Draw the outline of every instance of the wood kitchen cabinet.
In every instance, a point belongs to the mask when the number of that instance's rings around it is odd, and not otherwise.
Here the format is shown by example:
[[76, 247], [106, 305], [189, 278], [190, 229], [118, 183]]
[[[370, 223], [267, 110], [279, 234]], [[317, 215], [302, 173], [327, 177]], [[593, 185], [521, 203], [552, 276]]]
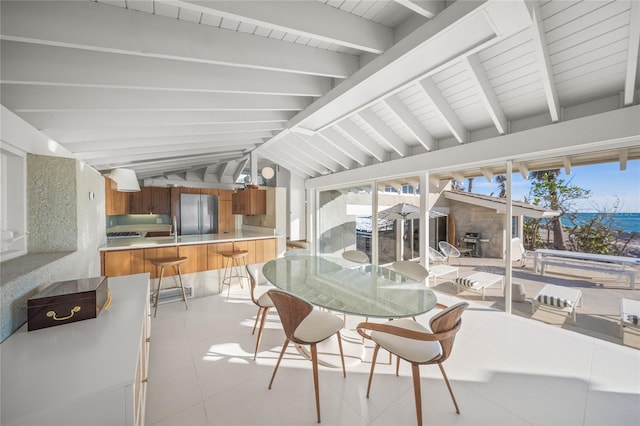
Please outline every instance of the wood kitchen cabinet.
[[128, 214], [129, 204], [129, 193], [117, 191], [117, 186], [116, 182], [105, 176], [105, 213], [107, 216], [122, 215]]
[[170, 188], [154, 187], [141, 187], [141, 191], [135, 192], [129, 194], [129, 214], [170, 214], [171, 210], [171, 192]]
[[250, 188], [235, 192], [232, 196], [232, 214], [249, 215], [262, 215], [266, 214], [266, 191], [264, 190]]
[[227, 232], [231, 232], [235, 231], [235, 217], [232, 212], [232, 200], [223, 200], [219, 199], [219, 232], [222, 233]]
[[[158, 278], [159, 272], [152, 261], [159, 258], [174, 258], [180, 256], [185, 256], [189, 258], [181, 267], [182, 274], [186, 274], [221, 269], [225, 267], [221, 252], [237, 250], [248, 250], [249, 254], [246, 260], [247, 264], [266, 262], [277, 257], [277, 238], [272, 238], [265, 239], [230, 241], [206, 244], [197, 244], [173, 245], [154, 248], [145, 248], [101, 251], [101, 257], [102, 265], [101, 274], [108, 277], [112, 277], [149, 272], [151, 279]], [[171, 276], [176, 275], [174, 268], [165, 268], [164, 276]]]

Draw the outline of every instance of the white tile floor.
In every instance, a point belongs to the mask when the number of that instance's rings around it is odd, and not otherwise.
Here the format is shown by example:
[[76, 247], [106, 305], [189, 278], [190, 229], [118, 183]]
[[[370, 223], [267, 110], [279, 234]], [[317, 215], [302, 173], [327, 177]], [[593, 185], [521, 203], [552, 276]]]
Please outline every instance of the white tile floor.
[[[640, 351], [550, 326], [531, 320], [473, 305], [463, 314], [463, 325], [455, 343], [453, 354], [445, 364], [461, 413], [457, 416], [437, 366], [421, 366], [424, 424], [432, 425], [640, 425]], [[257, 308], [250, 301], [247, 290], [233, 286], [230, 299], [217, 295], [191, 299], [189, 312], [178, 302], [159, 306], [158, 317], [152, 320], [152, 332], [146, 418], [146, 425], [296, 425], [316, 423], [314, 396], [310, 362], [302, 358], [292, 346], [286, 354], [271, 391], [267, 386], [284, 338], [276, 312], [270, 314], [257, 361], [253, 361], [255, 338], [251, 332]], [[348, 367], [346, 379], [339, 368], [320, 367], [320, 397], [322, 425], [412, 425], [416, 423], [412, 384], [409, 364], [401, 363], [400, 377], [395, 377], [393, 367], [386, 364], [387, 356], [381, 351], [373, 381], [371, 399], [365, 397], [372, 347], [367, 347], [365, 361]], [[438, 295], [441, 303], [450, 304], [458, 300], [449, 295]], [[349, 316], [347, 328], [354, 328], [360, 318]], [[425, 315], [418, 321], [429, 322]]]

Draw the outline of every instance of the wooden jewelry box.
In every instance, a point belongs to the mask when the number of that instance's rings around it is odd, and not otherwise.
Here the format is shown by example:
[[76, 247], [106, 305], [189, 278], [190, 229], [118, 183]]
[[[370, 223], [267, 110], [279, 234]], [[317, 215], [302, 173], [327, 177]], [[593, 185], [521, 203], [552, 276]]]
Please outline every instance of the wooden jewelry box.
[[105, 276], [58, 282], [52, 284], [27, 300], [28, 326], [28, 332], [40, 329], [89, 319], [96, 318], [103, 309], [107, 308], [110, 301], [110, 295], [108, 287], [108, 281]]

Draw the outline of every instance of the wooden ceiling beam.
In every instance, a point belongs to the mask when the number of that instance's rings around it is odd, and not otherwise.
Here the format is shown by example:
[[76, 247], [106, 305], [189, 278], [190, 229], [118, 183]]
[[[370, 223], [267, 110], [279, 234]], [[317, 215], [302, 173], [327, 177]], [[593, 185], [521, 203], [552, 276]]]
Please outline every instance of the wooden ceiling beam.
[[624, 106], [631, 106], [634, 102], [635, 92], [636, 88], [635, 86], [638, 70], [638, 54], [640, 46], [640, 2], [636, 1], [631, 1], [630, 8], [629, 39], [627, 52], [626, 69], [624, 92]]
[[393, 95], [384, 99], [383, 101], [386, 105], [405, 127], [427, 151], [430, 151], [436, 149], [436, 142], [432, 135], [427, 130], [419, 121], [415, 116], [405, 105], [397, 95]]
[[226, 66], [99, 52], [77, 49], [30, 44], [3, 40], [1, 44], [2, 52], [2, 79], [4, 83], [49, 85], [156, 90], [263, 94], [318, 97], [328, 92], [332, 85], [332, 78], [245, 68], [230, 68]]
[[535, 1], [528, 4], [532, 22], [531, 26], [531, 30], [534, 52], [541, 76], [548, 107], [552, 122], [558, 122], [560, 119], [560, 106], [552, 67], [546, 40], [546, 36], [539, 3]]
[[488, 77], [480, 59], [477, 53], [465, 57], [463, 61], [472, 80], [482, 99], [484, 105], [499, 133], [505, 135], [508, 131], [508, 122], [494, 89]]
[[203, 63], [322, 76], [343, 79], [354, 73], [360, 67], [356, 56], [248, 34], [171, 18], [151, 13], [141, 13], [121, 7], [114, 7], [96, 2], [2, 2], [2, 39], [55, 46], [70, 47], [98, 52], [108, 52], [192, 62]]
[[348, 118], [346, 118], [335, 125], [339, 128], [356, 144], [364, 151], [379, 161], [384, 161], [388, 159], [388, 154], [380, 145]]
[[275, 2], [211, 1], [184, 0], [173, 2], [180, 7], [251, 24], [322, 41], [375, 54], [381, 54], [394, 43], [393, 29], [316, 1], [282, 2]]
[[408, 156], [410, 153], [410, 147], [391, 129], [387, 125], [372, 109], [366, 109], [359, 112], [358, 115], [367, 125], [375, 133], [385, 142], [390, 149], [396, 152], [399, 156], [404, 157]]
[[420, 87], [428, 100], [434, 107], [436, 111], [452, 134], [459, 143], [464, 143], [469, 141], [468, 132], [438, 88], [436, 84], [431, 77], [427, 77], [419, 82], [418, 86]]

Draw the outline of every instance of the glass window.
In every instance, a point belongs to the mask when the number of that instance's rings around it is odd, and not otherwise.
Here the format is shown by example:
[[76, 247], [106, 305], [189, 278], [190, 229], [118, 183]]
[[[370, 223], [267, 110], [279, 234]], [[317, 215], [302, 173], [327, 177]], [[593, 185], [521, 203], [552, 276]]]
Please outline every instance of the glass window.
[[319, 220], [318, 252], [321, 254], [338, 255], [347, 250], [357, 250], [364, 251], [371, 259], [371, 233], [372, 197], [370, 188], [359, 186], [357, 187], [320, 191], [318, 204]]
[[17, 150], [8, 150], [3, 148], [0, 152], [0, 213], [1, 243], [0, 256], [2, 261], [7, 260], [25, 254], [27, 250], [26, 227], [26, 163], [25, 154]]

